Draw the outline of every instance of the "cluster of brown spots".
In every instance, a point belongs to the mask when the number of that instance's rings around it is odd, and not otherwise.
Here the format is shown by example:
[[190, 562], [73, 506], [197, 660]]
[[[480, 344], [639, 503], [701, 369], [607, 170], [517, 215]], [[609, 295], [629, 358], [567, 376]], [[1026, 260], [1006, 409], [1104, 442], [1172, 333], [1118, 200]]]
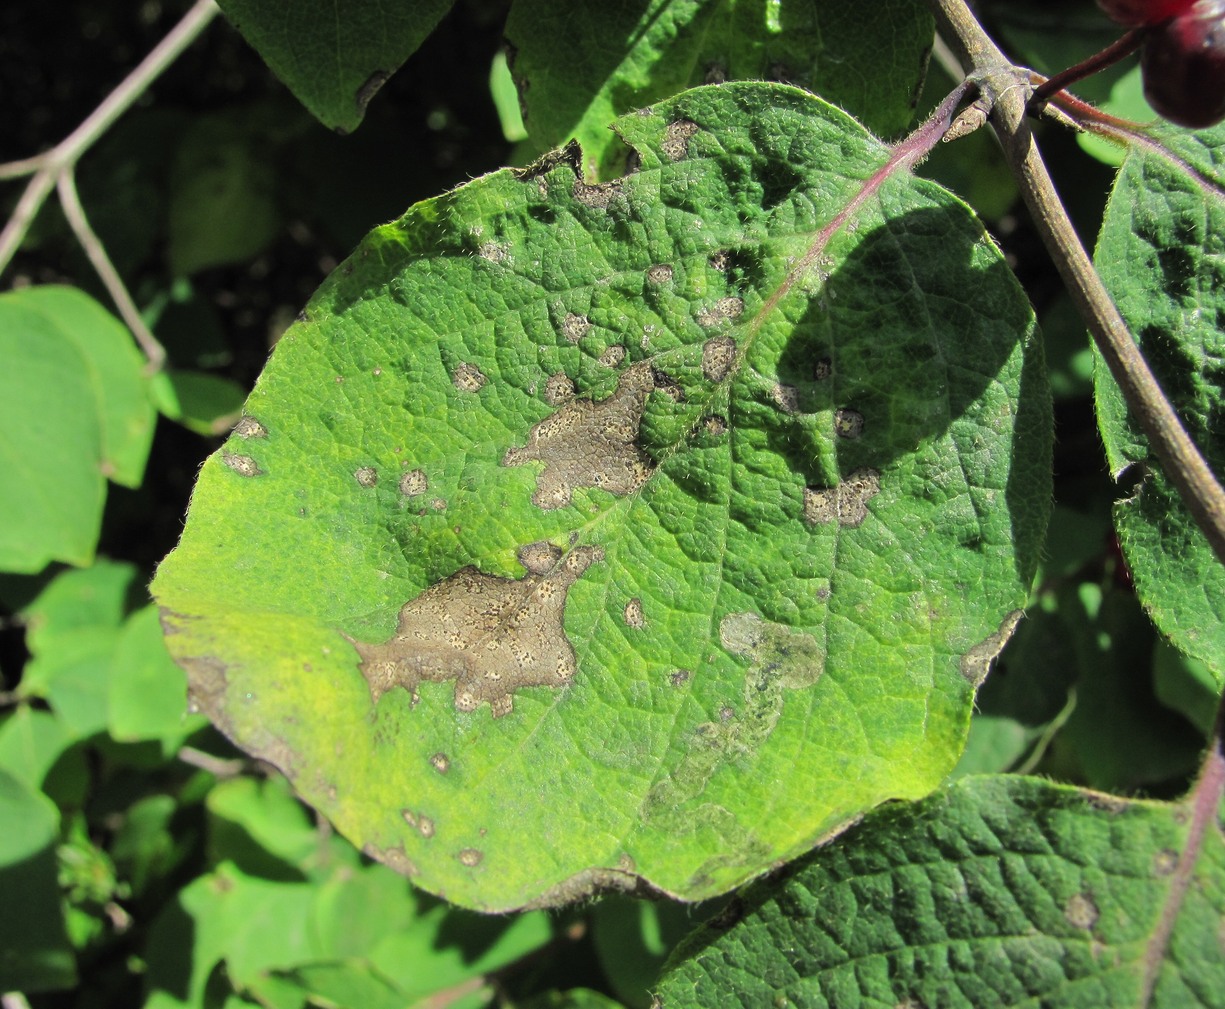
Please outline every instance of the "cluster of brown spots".
[[420, 683], [456, 680], [454, 703], [457, 710], [470, 712], [487, 702], [495, 719], [512, 711], [514, 690], [531, 686], [564, 686], [574, 678], [577, 659], [564, 630], [564, 610], [569, 589], [591, 564], [603, 560], [603, 549], [579, 545], [547, 573], [529, 573], [519, 580], [485, 574], [469, 566], [431, 587], [401, 607], [396, 633], [387, 641], [379, 644], [354, 643], [374, 702], [398, 685], [413, 694]]
[[433, 837], [435, 833], [435, 823], [431, 818], [422, 814], [418, 814], [406, 808], [401, 810], [401, 816], [408, 825], [419, 831], [424, 838], [428, 839]]
[[231, 432], [236, 436], [244, 439], [257, 438], [265, 438], [268, 434], [267, 429], [257, 420], [250, 416], [244, 415], [239, 420]]
[[718, 383], [723, 381], [729, 373], [734, 363], [737, 349], [735, 341], [729, 337], [723, 336], [710, 339], [705, 342], [702, 353], [702, 369], [704, 377], [711, 382]]
[[705, 417], [703, 421], [703, 427], [707, 434], [713, 437], [719, 437], [726, 433], [727, 429], [727, 421], [723, 416], [715, 414]]
[[429, 484], [426, 474], [420, 468], [405, 472], [401, 477], [399, 483], [399, 490], [405, 497], [413, 497], [422, 495], [428, 490]]
[[465, 848], [460, 851], [457, 856], [458, 860], [464, 865], [468, 867], [475, 867], [483, 860], [484, 854], [481, 850], [473, 848]]
[[838, 436], [852, 440], [860, 437], [864, 429], [864, 416], [856, 410], [848, 408], [843, 408], [836, 411], [834, 418], [834, 430]]
[[623, 614], [625, 624], [631, 629], [642, 630], [645, 626], [645, 621], [641, 599], [636, 597], [631, 599], [625, 604]]
[[541, 575], [549, 573], [561, 558], [563, 552], [561, 548], [546, 540], [531, 543], [520, 548], [517, 555], [519, 563], [531, 574]]
[[648, 282], [656, 285], [660, 285], [668, 283], [672, 281], [674, 273], [672, 265], [667, 264], [656, 264], [648, 268], [646, 275]]
[[804, 488], [803, 507], [804, 521], [811, 525], [824, 524], [835, 521], [844, 526], [859, 527], [867, 516], [867, 503], [880, 491], [880, 476], [878, 470], [865, 467], [855, 470], [834, 488]]
[[670, 161], [678, 161], [687, 156], [690, 139], [699, 132], [700, 128], [696, 123], [686, 119], [681, 119], [668, 124], [665, 131], [661, 149], [664, 156]]
[[799, 412], [799, 397], [798, 390], [793, 386], [779, 383], [775, 383], [771, 389], [771, 397], [780, 410], [788, 414], [795, 414]]
[[429, 758], [432, 766], [440, 773], [445, 774], [449, 771], [450, 765], [450, 760], [447, 754], [441, 752], [437, 752]]
[[620, 180], [616, 180], [602, 184], [590, 185], [579, 179], [574, 182], [572, 193], [576, 200], [587, 206], [598, 209], [606, 209], [621, 186]]
[[452, 376], [452, 381], [455, 388], [461, 392], [474, 393], [479, 392], [487, 382], [487, 378], [477, 366], [467, 362], [461, 362], [456, 368]]
[[717, 271], [722, 272], [726, 272], [731, 260], [731, 252], [728, 250], [719, 250], [709, 257], [708, 262], [711, 267]]
[[828, 357], [823, 357], [816, 360], [813, 367], [813, 379], [816, 381], [823, 381], [829, 378], [832, 373], [832, 360]]
[[353, 475], [358, 484], [364, 488], [372, 488], [376, 486], [378, 481], [378, 472], [374, 467], [366, 466], [356, 470]]
[[478, 254], [481, 258], [494, 263], [501, 263], [505, 261], [509, 258], [509, 250], [507, 246], [491, 241], [487, 241], [482, 243], [478, 250]]
[[641, 488], [652, 472], [650, 460], [636, 444], [643, 410], [654, 383], [651, 367], [639, 362], [622, 373], [615, 393], [598, 403], [586, 398], [572, 400], [530, 429], [526, 444], [509, 448], [501, 461], [504, 466], [518, 466], [535, 460], [546, 464], [538, 476], [533, 503], [547, 511], [569, 505], [574, 487], [596, 487], [621, 496]]
[[573, 382], [564, 372], [558, 372], [548, 378], [545, 388], [545, 399], [550, 405], [559, 406], [573, 398], [575, 394], [575, 387]]
[[245, 455], [222, 451], [221, 460], [225, 466], [240, 476], [253, 477], [263, 475], [264, 471], [252, 457]]
[[587, 334], [591, 327], [590, 320], [585, 316], [576, 314], [568, 311], [562, 322], [562, 333], [568, 342], [576, 344]]
[[618, 344], [608, 346], [598, 359], [598, 363], [607, 368], [616, 368], [622, 364], [626, 356], [626, 348]]
[[674, 687], [678, 687], [682, 686], [689, 681], [692, 675], [692, 671], [688, 669], [678, 669], [669, 675], [669, 683]]
[[730, 296], [719, 299], [713, 306], [701, 310], [696, 317], [697, 322], [702, 326], [708, 328], [725, 320], [737, 318], [744, 312], [744, 302], [740, 297]]

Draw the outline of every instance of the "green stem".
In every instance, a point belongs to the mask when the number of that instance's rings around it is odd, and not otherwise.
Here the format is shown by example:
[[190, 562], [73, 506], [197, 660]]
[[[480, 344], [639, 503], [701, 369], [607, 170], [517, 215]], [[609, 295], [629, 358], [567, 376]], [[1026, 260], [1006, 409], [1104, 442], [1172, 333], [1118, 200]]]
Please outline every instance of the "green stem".
[[1058, 196], [1026, 120], [1029, 87], [1028, 73], [1013, 66], [981, 27], [963, 0], [927, 0], [940, 33], [992, 103], [992, 122], [1033, 222], [1068, 290], [1132, 412], [1148, 438], [1152, 450], [1220, 561], [1225, 564], [1225, 493], [1164, 394], [1080, 242]]

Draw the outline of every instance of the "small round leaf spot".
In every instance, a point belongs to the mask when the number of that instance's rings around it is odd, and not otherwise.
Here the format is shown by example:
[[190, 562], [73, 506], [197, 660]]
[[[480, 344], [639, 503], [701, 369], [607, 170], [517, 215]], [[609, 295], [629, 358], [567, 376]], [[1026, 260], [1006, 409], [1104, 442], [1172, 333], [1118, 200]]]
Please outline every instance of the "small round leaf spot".
[[700, 127], [695, 123], [686, 119], [679, 119], [669, 124], [666, 129], [661, 147], [662, 152], [669, 161], [677, 161], [687, 157], [690, 139], [699, 132]]
[[672, 281], [674, 273], [672, 265], [666, 264], [657, 264], [650, 267], [647, 271], [647, 279], [649, 283], [656, 285], [660, 285], [668, 283]]
[[585, 316], [572, 313], [567, 313], [562, 322], [562, 332], [567, 341], [576, 344], [587, 334], [591, 327], [589, 319]]
[[1100, 916], [1100, 912], [1089, 894], [1079, 893], [1072, 896], [1065, 905], [1064, 911], [1066, 920], [1074, 927], [1087, 930], [1092, 928], [1097, 922]]
[[771, 397], [782, 412], [789, 414], [795, 414], [799, 412], [799, 394], [795, 386], [777, 383], [771, 388]]
[[242, 416], [233, 429], [233, 435], [244, 439], [255, 438], [265, 438], [268, 434], [267, 429], [255, 418], [248, 416]]
[[440, 752], [436, 752], [430, 758], [431, 765], [441, 774], [446, 774], [450, 768], [450, 760], [447, 754]]
[[263, 475], [263, 471], [252, 457], [245, 455], [222, 451], [221, 457], [223, 464], [238, 475], [246, 477], [253, 477]]
[[835, 412], [834, 423], [835, 432], [838, 436], [852, 440], [860, 437], [864, 429], [864, 416], [854, 409], [844, 408]]
[[427, 839], [432, 838], [435, 833], [435, 823], [429, 816], [420, 815], [416, 824], [417, 828], [423, 837]]
[[1164, 877], [1170, 875], [1177, 868], [1178, 858], [1178, 853], [1170, 849], [1163, 849], [1154, 856], [1154, 875], [1158, 877]]
[[645, 627], [645, 622], [641, 600], [635, 597], [630, 599], [625, 605], [623, 613], [624, 621], [628, 628], [639, 630]]
[[507, 247], [492, 241], [483, 242], [478, 251], [478, 255], [483, 259], [495, 263], [502, 263], [509, 259], [509, 251]]
[[692, 675], [691, 670], [685, 669], [678, 669], [669, 675], [669, 683], [674, 687], [680, 687], [689, 681]]
[[598, 362], [603, 366], [609, 368], [616, 368], [623, 362], [626, 356], [626, 348], [621, 345], [615, 344], [608, 347], [599, 357]]
[[452, 377], [453, 383], [456, 389], [462, 392], [473, 393], [479, 392], [487, 382], [487, 378], [475, 365], [465, 362], [458, 365]]
[[829, 378], [832, 374], [832, 360], [828, 357], [822, 357], [815, 362], [813, 368], [813, 379], [816, 381], [823, 381]]
[[736, 342], [729, 337], [715, 337], [705, 342], [702, 353], [702, 369], [704, 377], [711, 382], [722, 382], [727, 376], [730, 371], [735, 360], [736, 350]]
[[720, 250], [710, 256], [708, 262], [712, 269], [725, 273], [731, 261], [731, 253], [727, 250]]
[[727, 431], [727, 420], [721, 415], [708, 415], [703, 421], [703, 427], [706, 433], [713, 437], [718, 437], [724, 435]]
[[378, 481], [378, 475], [377, 470], [373, 467], [367, 466], [357, 469], [354, 473], [354, 477], [358, 484], [364, 488], [372, 488], [376, 486]]
[[412, 497], [422, 495], [428, 490], [429, 482], [423, 470], [418, 469], [405, 472], [401, 477], [399, 483], [400, 492], [407, 497]]
[[464, 865], [470, 867], [474, 867], [480, 863], [483, 859], [484, 855], [481, 850], [473, 848], [464, 848], [458, 854], [458, 860]]

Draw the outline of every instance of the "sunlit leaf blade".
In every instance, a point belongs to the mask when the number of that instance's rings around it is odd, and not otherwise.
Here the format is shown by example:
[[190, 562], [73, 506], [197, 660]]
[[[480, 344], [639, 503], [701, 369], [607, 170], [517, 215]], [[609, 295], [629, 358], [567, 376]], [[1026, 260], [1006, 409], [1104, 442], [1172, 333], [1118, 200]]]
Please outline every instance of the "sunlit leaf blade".
[[812, 1009], [848, 1006], [1053, 1007], [1149, 1005], [1156, 1009], [1222, 1005], [1225, 977], [1219, 930], [1225, 907], [1225, 844], [1211, 827], [1197, 856], [1185, 869], [1178, 862], [1189, 836], [1186, 807], [1119, 799], [1025, 777], [970, 777], [913, 806], [879, 809], [833, 845], [798, 864], [784, 880], [754, 885], [679, 947], [657, 988], [660, 1009], [773, 1005]]
[[[1225, 473], [1225, 329], [1221, 322], [1225, 285], [1221, 251], [1225, 240], [1225, 181], [1218, 164], [1225, 147], [1225, 127], [1193, 134], [1168, 126], [1152, 130], [1157, 142], [1134, 146], [1121, 168], [1104, 220], [1095, 262], [1159, 382], [1220, 480]], [[1138, 488], [1114, 507], [1117, 532], [1141, 599], [1159, 628], [1183, 651], [1204, 663], [1215, 677], [1218, 693], [1225, 685], [1225, 572], [1129, 416], [1120, 391], [1099, 356], [1096, 379], [1098, 417], [1112, 473], [1139, 477]]]
[[882, 799], [925, 795], [957, 761], [976, 685], [1026, 600], [1049, 504], [1049, 409], [1028, 306], [998, 252], [962, 204], [933, 185], [891, 175], [844, 229], [818, 239], [890, 153], [841, 112], [791, 87], [747, 83], [695, 90], [616, 125], [640, 156], [640, 171], [604, 188], [585, 185], [564, 157], [531, 173], [498, 172], [413, 208], [399, 222], [374, 231], [323, 287], [278, 345], [231, 440], [203, 467], [183, 539], [154, 581], [172, 654], [187, 667], [195, 700], [239, 744], [286, 770], [297, 790], [366, 850], [456, 903], [493, 910], [572, 899], [595, 886], [649, 884], [692, 900], [716, 894], [809, 847]]
[[538, 153], [576, 138], [584, 149], [588, 171], [605, 179], [623, 171], [626, 151], [606, 126], [613, 118], [692, 86], [732, 80], [773, 80], [804, 87], [849, 112], [880, 136], [893, 136], [910, 124], [933, 38], [933, 22], [924, 9], [910, 0], [878, 0], [870, 5], [848, 0], [651, 0], [589, 5], [577, 19], [568, 5], [546, 0], [516, 0], [507, 19], [506, 36], [512, 48], [514, 77], [521, 83], [529, 147]]
[[0, 470], [5, 474], [0, 499], [0, 570], [34, 573], [54, 559], [80, 565], [92, 560], [99, 533], [107, 478], [130, 487], [140, 483], [153, 433], [154, 415], [142, 369], [144, 364], [127, 329], [90, 297], [72, 288], [45, 286], [0, 293], [0, 395]]
[[309, 111], [327, 127], [349, 133], [359, 125], [371, 98], [434, 28], [455, 0], [418, 0], [405, 4], [388, 4], [367, 0], [268, 2], [264, 0], [218, 0], [224, 14]]

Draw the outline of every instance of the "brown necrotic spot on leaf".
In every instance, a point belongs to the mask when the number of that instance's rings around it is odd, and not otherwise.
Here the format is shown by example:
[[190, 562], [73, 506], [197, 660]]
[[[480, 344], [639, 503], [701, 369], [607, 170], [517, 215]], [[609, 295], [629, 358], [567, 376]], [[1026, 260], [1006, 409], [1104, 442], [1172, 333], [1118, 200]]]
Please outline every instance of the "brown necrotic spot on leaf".
[[266, 438], [268, 434], [267, 429], [257, 420], [250, 416], [244, 416], [239, 419], [232, 432], [236, 436], [244, 439], [257, 438]]
[[417, 813], [404, 807], [401, 811], [401, 816], [408, 825], [419, 831], [424, 838], [428, 839], [434, 836], [435, 830], [435, 823], [430, 817]]
[[834, 425], [835, 433], [841, 437], [853, 440], [858, 438], [862, 435], [864, 428], [864, 416], [856, 410], [847, 408], [837, 410], [834, 419]]
[[422, 495], [428, 490], [429, 484], [426, 474], [420, 468], [405, 472], [401, 477], [399, 483], [400, 492], [407, 497], [412, 497]]
[[573, 398], [575, 394], [575, 387], [573, 381], [564, 373], [559, 372], [552, 375], [548, 378], [545, 388], [545, 399], [550, 405], [559, 406]]
[[720, 272], [725, 272], [731, 261], [731, 252], [728, 250], [719, 250], [711, 255], [708, 260], [709, 265], [714, 269]]
[[576, 344], [587, 334], [591, 327], [590, 321], [586, 316], [568, 312], [562, 320], [562, 333], [568, 342]]
[[503, 263], [509, 259], [509, 250], [507, 246], [493, 241], [486, 241], [479, 246], [478, 251], [478, 255], [483, 259], [495, 263]]
[[1092, 929], [1100, 917], [1100, 913], [1090, 894], [1084, 893], [1077, 893], [1068, 900], [1064, 909], [1065, 919], [1075, 928], [1087, 930]]
[[669, 161], [678, 161], [687, 156], [690, 139], [699, 132], [700, 127], [695, 123], [686, 119], [679, 119], [667, 125], [664, 135], [664, 139], [661, 148], [663, 154]]
[[867, 516], [867, 504], [880, 490], [879, 471], [865, 467], [854, 470], [844, 481], [832, 488], [805, 488], [803, 495], [803, 509], [804, 521], [811, 525], [824, 524], [835, 521], [844, 526], [859, 527]]
[[1176, 869], [1178, 861], [1178, 855], [1176, 851], [1167, 848], [1158, 851], [1154, 857], [1153, 868], [1154, 875], [1160, 878], [1170, 875]]
[[549, 541], [538, 541], [519, 548], [518, 559], [521, 565], [531, 574], [542, 575], [547, 573], [553, 569], [562, 556], [562, 549]]
[[487, 382], [487, 378], [477, 366], [467, 362], [461, 362], [456, 368], [453, 374], [452, 379], [455, 388], [462, 392], [475, 393], [480, 391]]
[[626, 350], [624, 346], [618, 344], [614, 344], [605, 349], [598, 359], [598, 362], [603, 366], [609, 368], [615, 368], [621, 365], [626, 356]]
[[221, 457], [223, 464], [238, 475], [246, 477], [262, 476], [264, 472], [252, 457], [246, 455], [222, 451]]
[[457, 856], [459, 861], [464, 865], [470, 867], [475, 867], [483, 860], [484, 854], [481, 850], [473, 848], [465, 848], [460, 851]]
[[724, 435], [727, 430], [727, 421], [723, 416], [715, 414], [705, 417], [703, 421], [703, 427], [706, 433], [713, 437], [718, 437]]
[[1017, 610], [1010, 613], [1005, 617], [998, 630], [976, 645], [963, 655], [960, 663], [962, 675], [975, 687], [979, 686], [987, 676], [995, 659], [999, 654], [1011, 636], [1023, 615], [1023, 610]]
[[692, 675], [692, 671], [688, 669], [678, 669], [670, 674], [669, 681], [673, 687], [678, 687], [682, 686], [689, 681]]
[[828, 357], [823, 357], [816, 360], [813, 367], [813, 379], [816, 381], [823, 381], [829, 378], [832, 373], [832, 360]]
[[546, 573], [529, 571], [522, 579], [498, 577], [467, 566], [402, 606], [395, 634], [388, 641], [376, 644], [353, 642], [361, 658], [360, 668], [374, 701], [398, 685], [413, 694], [421, 683], [455, 680], [454, 705], [459, 711], [472, 711], [487, 702], [495, 718], [511, 712], [513, 691], [530, 686], [562, 687], [574, 678], [577, 659], [563, 628], [567, 591], [591, 564], [603, 560], [602, 548], [579, 545]]
[[649, 283], [660, 285], [671, 282], [673, 278], [673, 267], [668, 264], [657, 264], [648, 268], [646, 276]]
[[730, 296], [718, 300], [715, 304], [699, 311], [696, 317], [698, 324], [704, 327], [714, 326], [725, 320], [737, 318], [744, 312], [744, 302], [740, 297]]
[[509, 448], [501, 463], [506, 466], [518, 466], [535, 460], [546, 464], [537, 477], [537, 489], [531, 500], [541, 509], [552, 510], [569, 505], [574, 487], [597, 487], [619, 496], [639, 489], [653, 470], [648, 456], [636, 445], [643, 410], [654, 383], [651, 367], [640, 362], [623, 371], [614, 394], [597, 403], [587, 398], [572, 400], [530, 429], [526, 444]]
[[622, 188], [619, 180], [593, 185], [588, 184], [579, 179], [574, 182], [572, 191], [576, 200], [587, 206], [599, 209], [607, 209], [614, 196]]
[[702, 369], [704, 377], [709, 381], [718, 383], [725, 379], [733, 366], [736, 354], [736, 342], [729, 337], [723, 336], [707, 340], [703, 346], [702, 357]]
[[635, 597], [630, 599], [625, 605], [623, 615], [625, 624], [632, 629], [641, 629], [645, 627], [645, 621], [641, 599]]
[[788, 414], [794, 414], [799, 412], [799, 397], [798, 390], [793, 386], [779, 383], [775, 383], [771, 389], [771, 397], [780, 410]]
[[367, 488], [372, 488], [376, 486], [378, 481], [378, 474], [376, 468], [367, 466], [357, 469], [354, 473], [354, 477], [360, 486]]
[[441, 774], [446, 774], [450, 768], [450, 760], [447, 754], [441, 752], [437, 752], [430, 757], [430, 764]]
[[355, 96], [356, 107], [359, 115], [364, 115], [366, 108], [374, 96], [390, 78], [391, 73], [381, 70], [376, 70], [370, 74], [358, 89]]
[[381, 862], [400, 874], [407, 877], [416, 876], [419, 871], [417, 867], [406, 855], [402, 847], [392, 847], [384, 848], [371, 844], [367, 844], [362, 847], [362, 853], [370, 858]]

